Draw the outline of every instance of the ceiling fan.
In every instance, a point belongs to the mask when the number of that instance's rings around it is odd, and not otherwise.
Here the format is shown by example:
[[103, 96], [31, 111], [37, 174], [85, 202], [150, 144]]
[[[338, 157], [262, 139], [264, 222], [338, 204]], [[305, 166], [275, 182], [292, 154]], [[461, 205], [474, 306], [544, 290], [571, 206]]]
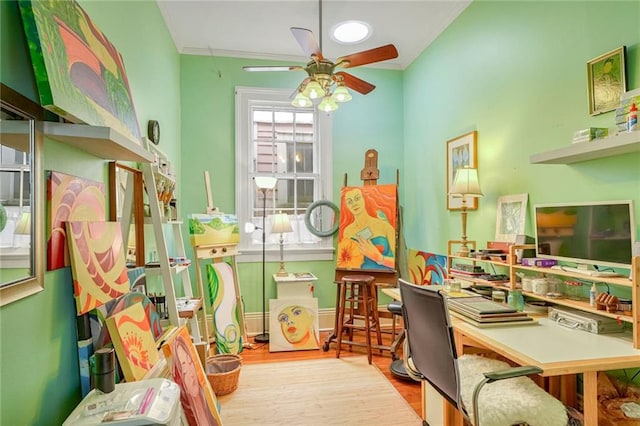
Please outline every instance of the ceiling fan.
[[[306, 28], [292, 27], [290, 29], [298, 43], [310, 60], [305, 66], [294, 65], [288, 66], [246, 66], [242, 68], [246, 71], [305, 71], [308, 75], [300, 84], [296, 90], [292, 105], [299, 107], [311, 107], [315, 99], [322, 99], [317, 108], [324, 111], [329, 112], [338, 108], [337, 102], [346, 102], [352, 99], [347, 87], [364, 95], [375, 89], [374, 85], [343, 71], [335, 71], [340, 68], [352, 68], [396, 58], [398, 54], [396, 47], [390, 44], [340, 57], [334, 62], [324, 57], [321, 50], [321, 40], [319, 45], [312, 32]], [[320, 18], [320, 31], [322, 31], [322, 0], [319, 0]]]

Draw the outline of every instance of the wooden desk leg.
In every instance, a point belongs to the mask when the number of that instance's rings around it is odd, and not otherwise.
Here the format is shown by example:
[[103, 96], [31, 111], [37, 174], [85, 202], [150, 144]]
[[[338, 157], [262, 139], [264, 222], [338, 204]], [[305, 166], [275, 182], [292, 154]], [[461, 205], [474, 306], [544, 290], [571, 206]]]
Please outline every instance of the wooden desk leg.
[[597, 371], [591, 371], [583, 373], [583, 395], [584, 417], [584, 426], [597, 426], [598, 420], [598, 409], [597, 386]]
[[559, 398], [566, 406], [577, 407], [577, 379], [575, 374], [561, 376], [560, 392], [560, 396]]

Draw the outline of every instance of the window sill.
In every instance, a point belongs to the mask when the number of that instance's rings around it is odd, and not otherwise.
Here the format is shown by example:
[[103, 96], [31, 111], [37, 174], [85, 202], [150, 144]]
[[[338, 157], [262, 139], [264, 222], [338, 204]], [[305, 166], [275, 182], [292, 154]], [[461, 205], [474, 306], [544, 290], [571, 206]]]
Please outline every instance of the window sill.
[[[333, 260], [334, 256], [334, 247], [320, 248], [312, 248], [285, 249], [284, 257], [285, 261], [320, 261]], [[249, 262], [262, 262], [262, 248], [240, 248], [240, 252], [237, 256], [236, 259], [238, 263]], [[266, 262], [280, 262], [280, 254], [279, 249], [271, 249], [267, 248], [265, 252], [265, 258]]]

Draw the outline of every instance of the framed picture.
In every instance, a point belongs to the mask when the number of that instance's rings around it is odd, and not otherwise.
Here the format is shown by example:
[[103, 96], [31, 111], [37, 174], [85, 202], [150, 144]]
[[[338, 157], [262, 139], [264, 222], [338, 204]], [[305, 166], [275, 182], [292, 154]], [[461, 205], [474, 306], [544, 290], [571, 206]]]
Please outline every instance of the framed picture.
[[528, 194], [523, 194], [511, 195], [499, 197], [498, 202], [495, 241], [515, 243], [517, 236], [525, 234], [525, 225]]
[[[447, 185], [446, 189], [447, 205], [447, 210], [460, 210], [462, 206], [462, 198], [455, 198], [449, 194], [449, 190], [453, 183], [455, 176], [457, 170], [464, 167], [477, 168], [477, 131], [473, 131], [447, 141]], [[478, 206], [477, 198], [473, 197], [467, 197], [467, 210], [476, 210]]]
[[588, 93], [589, 91], [589, 114], [595, 115], [607, 112], [613, 110], [619, 106], [620, 102], [620, 96], [626, 91], [625, 58], [625, 45], [602, 55], [592, 60], [587, 63]]

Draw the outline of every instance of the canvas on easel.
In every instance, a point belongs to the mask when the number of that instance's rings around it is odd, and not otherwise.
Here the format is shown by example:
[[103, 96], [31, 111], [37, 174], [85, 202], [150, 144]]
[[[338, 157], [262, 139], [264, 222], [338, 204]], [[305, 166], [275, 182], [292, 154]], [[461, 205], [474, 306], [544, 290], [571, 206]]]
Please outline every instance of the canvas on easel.
[[394, 272], [396, 268], [397, 185], [393, 184], [384, 185], [346, 186], [342, 188], [341, 193], [340, 221], [338, 239], [337, 269], [364, 270]]

